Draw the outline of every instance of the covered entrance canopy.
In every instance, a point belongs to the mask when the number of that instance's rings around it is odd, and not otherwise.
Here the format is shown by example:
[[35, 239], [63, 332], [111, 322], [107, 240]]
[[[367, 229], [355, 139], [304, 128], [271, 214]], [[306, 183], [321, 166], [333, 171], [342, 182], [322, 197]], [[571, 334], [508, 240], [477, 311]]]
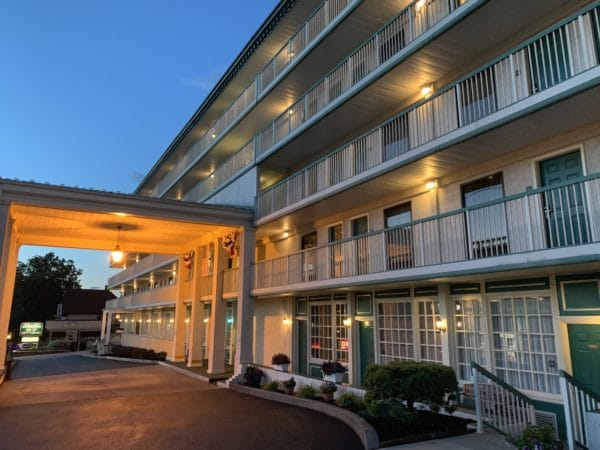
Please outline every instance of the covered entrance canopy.
[[[250, 230], [253, 226], [253, 210], [243, 208], [209, 205], [75, 188], [0, 179], [0, 336], [7, 335], [19, 246], [24, 245], [34, 245], [102, 250], [112, 250], [117, 242], [117, 231], [120, 226], [119, 247], [126, 252], [181, 254], [201, 240], [205, 234], [222, 235], [236, 229]], [[0, 367], [4, 367], [6, 340], [0, 338]]]

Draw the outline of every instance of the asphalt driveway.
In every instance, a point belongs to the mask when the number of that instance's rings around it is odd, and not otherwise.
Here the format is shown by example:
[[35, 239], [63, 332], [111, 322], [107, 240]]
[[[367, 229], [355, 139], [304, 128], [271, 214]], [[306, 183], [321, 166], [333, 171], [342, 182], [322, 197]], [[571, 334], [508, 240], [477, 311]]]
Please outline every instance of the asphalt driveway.
[[215, 449], [362, 449], [358, 436], [346, 425], [320, 413], [248, 396], [199, 381], [158, 365], [140, 365], [101, 360], [90, 360], [77, 355], [21, 359], [15, 368], [13, 380], [4, 383], [0, 388], [0, 448], [31, 449]]

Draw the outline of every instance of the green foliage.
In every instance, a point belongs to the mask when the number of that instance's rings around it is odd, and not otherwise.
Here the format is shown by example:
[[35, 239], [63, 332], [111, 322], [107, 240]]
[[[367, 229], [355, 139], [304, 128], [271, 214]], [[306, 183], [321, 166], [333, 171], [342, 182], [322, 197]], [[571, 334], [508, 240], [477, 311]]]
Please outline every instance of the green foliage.
[[556, 440], [554, 430], [551, 426], [545, 425], [529, 425], [522, 433], [517, 436], [511, 436], [507, 437], [507, 441], [516, 447], [521, 450], [536, 450], [539, 448], [546, 450], [559, 450], [564, 448], [564, 442]]
[[339, 395], [335, 402], [337, 406], [341, 407], [350, 411], [356, 413], [365, 409], [365, 405], [362, 399], [356, 395], [351, 393], [343, 393]]
[[18, 325], [24, 321], [44, 321], [48, 319], [52, 319], [56, 312], [56, 306], [63, 301], [63, 295], [67, 290], [80, 288], [80, 278], [82, 271], [76, 267], [73, 261], [62, 259], [51, 252], [43, 256], [34, 256], [25, 263], [19, 261], [16, 274], [10, 328], [15, 336], [18, 335]]
[[315, 399], [317, 395], [317, 390], [311, 385], [304, 385], [297, 391], [296, 395], [299, 397], [307, 399]]
[[291, 388], [293, 389], [296, 385], [296, 383], [294, 377], [291, 377], [291, 378], [282, 382], [283, 386], [287, 388]]
[[279, 365], [290, 364], [290, 358], [285, 354], [281, 353], [277, 353], [272, 356], [272, 360], [271, 364], [275, 365]]
[[326, 361], [322, 363], [321, 368], [322, 372], [326, 375], [332, 375], [336, 373], [345, 373], [348, 369], [338, 361]]
[[263, 386], [262, 389], [269, 391], [276, 392], [280, 392], [280, 383], [277, 381], [270, 381]]
[[367, 414], [372, 417], [383, 418], [393, 418], [398, 419], [403, 422], [409, 423], [415, 420], [416, 416], [416, 412], [413, 410], [409, 410], [403, 402], [395, 400], [388, 399], [386, 400], [369, 400], [365, 402]]
[[47, 350], [64, 350], [68, 349], [68, 344], [64, 339], [60, 339], [58, 340], [54, 340], [46, 345], [45, 348]]
[[454, 370], [450, 367], [439, 364], [420, 362], [394, 362], [386, 365], [375, 365], [369, 366], [366, 372], [364, 384], [366, 389], [365, 402], [369, 409], [377, 410], [382, 407], [371, 403], [384, 402], [405, 402], [409, 411], [414, 411], [414, 402], [423, 402], [430, 405], [444, 405], [446, 398], [457, 390], [457, 380]]
[[325, 394], [329, 393], [333, 394], [337, 391], [337, 387], [335, 383], [329, 382], [325, 382], [320, 385], [319, 390], [321, 393]]

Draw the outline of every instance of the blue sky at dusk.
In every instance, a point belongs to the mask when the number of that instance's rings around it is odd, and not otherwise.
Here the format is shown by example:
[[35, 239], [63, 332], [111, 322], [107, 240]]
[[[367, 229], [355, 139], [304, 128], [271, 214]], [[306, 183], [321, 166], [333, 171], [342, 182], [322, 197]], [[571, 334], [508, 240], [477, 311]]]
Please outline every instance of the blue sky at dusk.
[[[0, 19], [0, 55], [3, 63], [0, 72], [0, 177], [35, 181], [131, 193], [195, 111], [213, 86], [277, 3], [273, 0], [236, 1], [174, 0], [167, 2], [155, 0], [100, 1], [56, 0], [51, 2], [23, 0], [3, 3]], [[107, 253], [52, 249], [59, 255], [74, 260], [84, 271], [83, 287], [103, 286], [111, 273], [107, 266]], [[23, 247], [20, 260], [46, 252], [46, 248]]]

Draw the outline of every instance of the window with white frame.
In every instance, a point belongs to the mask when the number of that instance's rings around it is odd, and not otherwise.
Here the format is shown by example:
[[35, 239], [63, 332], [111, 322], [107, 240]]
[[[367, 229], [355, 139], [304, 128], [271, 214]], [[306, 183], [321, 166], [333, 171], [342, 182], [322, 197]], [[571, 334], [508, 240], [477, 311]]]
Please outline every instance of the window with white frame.
[[378, 303], [379, 354], [379, 363], [384, 364], [394, 361], [415, 360], [414, 339], [412, 309], [412, 302], [409, 298], [408, 300], [383, 302]]
[[483, 366], [486, 366], [486, 361], [484, 349], [485, 341], [485, 336], [483, 327], [482, 316], [483, 315], [481, 298], [477, 297], [458, 297], [454, 299], [455, 310], [454, 314], [458, 372], [458, 378], [462, 380], [471, 380], [471, 360]]
[[347, 314], [347, 308], [345, 304], [335, 304], [335, 342], [336, 360], [342, 362], [348, 362], [349, 338], [348, 327], [343, 323], [348, 319]]
[[349, 362], [349, 333], [348, 324], [343, 323], [348, 320], [348, 312], [346, 303], [329, 303], [325, 304], [310, 304], [310, 327], [311, 359], [320, 360], [336, 360], [345, 363]]
[[557, 355], [550, 296], [546, 295], [540, 296], [509, 296], [490, 299], [490, 315], [494, 363], [496, 374], [516, 388], [556, 394], [560, 393], [558, 371]]
[[418, 300], [418, 307], [419, 329], [419, 348], [420, 352], [419, 357], [421, 361], [436, 362], [443, 362], [442, 352], [441, 333], [436, 327], [436, 322], [440, 320], [439, 311], [439, 301], [435, 300]]

